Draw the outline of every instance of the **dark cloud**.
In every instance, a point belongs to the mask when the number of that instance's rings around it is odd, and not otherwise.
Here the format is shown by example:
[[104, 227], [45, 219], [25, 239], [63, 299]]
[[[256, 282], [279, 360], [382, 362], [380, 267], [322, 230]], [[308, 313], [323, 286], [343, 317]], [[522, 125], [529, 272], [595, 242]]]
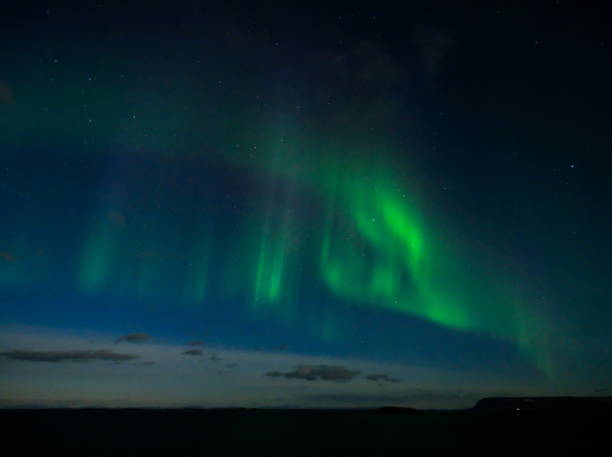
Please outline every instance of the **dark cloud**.
[[186, 355], [195, 356], [199, 356], [203, 354], [203, 351], [200, 349], [189, 349], [191, 350], [186, 350], [181, 354]]
[[204, 345], [204, 342], [200, 340], [194, 340], [196, 341], [192, 341], [186, 344], [189, 346], [199, 346]]
[[151, 336], [146, 333], [140, 332], [136, 332], [138, 333], [134, 333], [119, 337], [115, 342], [116, 344], [119, 343], [123, 342], [136, 343], [142, 343], [147, 341], [151, 339]]
[[209, 352], [209, 359], [213, 361], [220, 361], [223, 359], [219, 357], [218, 356], [217, 354], [213, 352]]
[[393, 378], [386, 374], [371, 374], [367, 376], [366, 377], [367, 380], [376, 381], [383, 381], [395, 383], [399, 382], [399, 379]]
[[297, 370], [284, 373], [274, 372], [269, 372], [265, 375], [274, 377], [281, 376], [290, 379], [303, 379], [311, 381], [314, 381], [318, 379], [339, 382], [346, 382], [351, 380], [360, 372], [355, 370], [350, 370], [342, 366], [322, 365], [306, 365], [304, 364], [299, 366]]
[[83, 350], [61, 351], [32, 351], [15, 350], [7, 352], [2, 352], [0, 355], [13, 360], [45, 362], [78, 361], [105, 360], [119, 362], [140, 358], [136, 355], [118, 353], [107, 350], [97, 350], [93, 351]]
[[237, 363], [229, 363], [224, 366], [229, 369], [233, 368], [237, 366]]
[[271, 372], [267, 372], [264, 376], [271, 377], [279, 377], [283, 374], [277, 371], [269, 371]]
[[288, 345], [286, 344], [283, 344], [276, 346], [271, 349], [275, 350], [286, 350], [288, 349]]

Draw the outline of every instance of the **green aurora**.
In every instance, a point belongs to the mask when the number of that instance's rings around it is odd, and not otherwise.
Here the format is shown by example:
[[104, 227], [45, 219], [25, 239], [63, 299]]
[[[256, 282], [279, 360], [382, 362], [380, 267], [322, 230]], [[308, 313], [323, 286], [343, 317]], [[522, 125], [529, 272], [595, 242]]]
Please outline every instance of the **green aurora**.
[[[236, 221], [240, 228], [236, 233], [220, 238], [211, 231], [212, 217], [202, 211], [188, 244], [187, 254], [176, 257], [174, 265], [188, 264], [187, 270], [176, 266], [170, 274], [166, 260], [153, 247], [171, 243], [163, 226], [172, 223], [167, 221], [145, 241], [137, 266], [126, 267], [121, 238], [126, 230], [125, 222], [108, 208], [93, 226], [83, 248], [78, 278], [80, 291], [91, 293], [113, 290], [120, 295], [134, 295], [141, 300], [153, 299], [171, 274], [177, 278], [166, 288], [192, 305], [203, 306], [206, 301], [229, 297], [247, 303], [251, 314], [274, 312], [287, 323], [299, 322], [300, 307], [309, 307], [304, 299], [313, 283], [323, 288], [328, 296], [356, 306], [365, 306], [413, 316], [459, 331], [476, 332], [513, 343], [545, 373], [552, 374], [552, 367], [543, 339], [535, 340], [531, 326], [537, 317], [521, 293], [469, 260], [469, 254], [452, 241], [452, 233], [428, 222], [423, 202], [417, 201], [417, 178], [397, 175], [389, 148], [339, 145], [329, 148], [297, 139], [290, 142], [276, 137], [269, 144], [270, 155], [258, 150], [257, 165], [240, 155], [224, 162], [242, 173], [251, 173], [266, 185], [248, 190], [257, 207], [248, 216]], [[315, 332], [323, 339], [338, 333], [333, 313], [329, 313]], [[213, 245], [222, 242], [229, 254], [221, 261], [213, 259]], [[217, 280], [210, 277], [213, 263], [219, 271]], [[169, 204], [171, 198], [162, 194], [158, 197]], [[312, 202], [303, 209], [305, 198]], [[184, 284], [177, 292], [175, 284]], [[300, 149], [287, 144], [301, 144]], [[299, 212], [309, 212], [307, 219]]]

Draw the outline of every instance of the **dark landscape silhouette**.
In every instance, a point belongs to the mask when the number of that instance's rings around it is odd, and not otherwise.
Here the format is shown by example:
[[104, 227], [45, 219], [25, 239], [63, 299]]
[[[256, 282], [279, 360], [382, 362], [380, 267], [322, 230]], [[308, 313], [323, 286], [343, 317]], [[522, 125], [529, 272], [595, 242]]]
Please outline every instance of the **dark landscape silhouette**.
[[141, 408], [9, 409], [0, 410], [5, 436], [24, 456], [49, 450], [62, 455], [202, 455], [219, 450], [229, 454], [256, 455], [397, 455], [412, 452], [465, 452], [494, 455], [512, 455], [539, 452], [544, 456], [554, 452], [574, 452], [589, 453], [608, 445], [606, 429], [612, 419], [612, 397], [579, 397], [518, 398], [488, 398], [480, 400], [473, 408], [465, 410], [418, 410], [413, 408], [386, 406], [375, 409], [326, 410], [235, 408], [187, 408], [183, 409]]

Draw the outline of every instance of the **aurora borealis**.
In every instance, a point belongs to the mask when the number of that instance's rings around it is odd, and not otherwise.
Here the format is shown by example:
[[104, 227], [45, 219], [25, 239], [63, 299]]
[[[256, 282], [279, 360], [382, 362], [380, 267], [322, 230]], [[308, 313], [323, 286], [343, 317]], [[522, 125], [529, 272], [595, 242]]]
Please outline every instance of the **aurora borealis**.
[[[154, 354], [172, 366], [171, 352], [186, 369], [240, 359], [238, 367], [219, 371], [228, 403], [247, 406], [266, 389], [279, 389], [268, 405], [305, 404], [271, 383], [305, 368], [352, 374], [345, 388], [367, 396], [372, 388], [398, 394], [414, 388], [487, 392], [584, 394], [610, 388], [609, 326], [612, 322], [609, 301], [609, 174], [611, 137], [602, 118], [611, 94], [605, 82], [612, 71], [600, 48], [610, 44], [595, 25], [579, 39], [563, 28], [571, 7], [533, 7], [532, 15], [550, 14], [548, 27], [540, 28], [519, 9], [492, 6], [471, 12], [453, 7], [406, 7], [404, 26], [391, 10], [292, 7], [246, 12], [237, 7], [180, 2], [172, 7], [155, 4], [145, 12], [128, 6], [33, 7], [13, 12], [3, 32], [15, 46], [5, 46], [0, 84], [0, 218], [0, 341], [2, 386], [23, 400], [49, 401], [71, 397], [32, 384], [30, 392], [19, 387], [30, 363], [45, 376], [43, 364], [14, 354], [45, 351], [45, 343], [73, 354], [110, 354], [118, 360], [142, 358], [138, 370], [157, 370], [164, 382], [163, 395], [153, 381], [143, 404], [173, 404], [171, 390], [181, 391], [184, 374], [168, 375]], [[123, 398], [115, 378], [95, 385], [96, 401]], [[209, 405], [214, 387], [201, 387], [190, 377], [190, 403]], [[105, 346], [132, 332], [145, 332], [148, 341]], [[201, 338], [204, 348], [185, 358], [184, 344]], [[89, 375], [75, 373], [61, 380], [74, 388]], [[361, 365], [397, 368], [398, 372], [367, 372]], [[300, 382], [326, 390], [325, 378]], [[73, 344], [98, 344], [87, 348], [63, 346], [55, 340]], [[550, 74], [564, 70], [566, 77], [551, 81]], [[68, 366], [69, 356], [47, 363]]]

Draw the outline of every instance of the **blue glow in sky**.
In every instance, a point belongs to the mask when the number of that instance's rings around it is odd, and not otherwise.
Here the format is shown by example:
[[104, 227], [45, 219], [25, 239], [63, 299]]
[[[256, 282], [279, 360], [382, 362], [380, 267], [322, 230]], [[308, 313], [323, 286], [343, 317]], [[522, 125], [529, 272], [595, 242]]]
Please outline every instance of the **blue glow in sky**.
[[123, 405], [205, 406], [336, 407], [396, 404], [438, 408], [465, 408], [484, 395], [591, 395], [610, 390], [610, 247], [609, 122], [611, 66], [604, 51], [608, 33], [590, 13], [580, 12], [591, 26], [578, 39], [563, 25], [578, 13], [568, 6], [515, 9], [408, 6], [370, 11], [288, 7], [248, 12], [232, 2], [222, 6], [174, 5], [169, 9], [111, 5], [96, 10], [55, 7], [38, 11], [25, 7], [7, 11], [0, 88], [0, 383], [0, 405]]

